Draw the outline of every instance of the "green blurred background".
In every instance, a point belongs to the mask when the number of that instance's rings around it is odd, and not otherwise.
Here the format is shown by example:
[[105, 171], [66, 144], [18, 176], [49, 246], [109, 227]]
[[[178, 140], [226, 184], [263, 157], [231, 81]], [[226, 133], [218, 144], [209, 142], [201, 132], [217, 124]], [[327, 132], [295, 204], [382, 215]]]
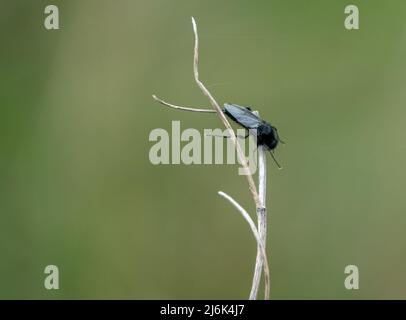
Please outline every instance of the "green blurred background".
[[[182, 0], [58, 1], [1, 0], [0, 5], [0, 107], [0, 298], [79, 299], [83, 298], [172, 299], [246, 299], [249, 293], [256, 250], [255, 242], [246, 223], [228, 203], [217, 195], [218, 189], [228, 192], [254, 215], [253, 204], [244, 178], [237, 175], [237, 167], [228, 165], [152, 165], [149, 161], [149, 132], [156, 128], [171, 129], [171, 120], [180, 120], [182, 128], [216, 128], [222, 125], [216, 116], [183, 112], [162, 108], [150, 98], [153, 93], [179, 104], [205, 107], [207, 101], [193, 82], [192, 69], [193, 37], [190, 16], [195, 16], [199, 26], [201, 45], [201, 77], [219, 101], [250, 105], [276, 126], [287, 145], [278, 148], [277, 155], [285, 169], [279, 172], [269, 156], [268, 182], [269, 235], [268, 244], [271, 272], [271, 297], [275, 299], [397, 299], [406, 298], [406, 199], [405, 144], [406, 94], [406, 2], [401, 0], [381, 1], [345, 1], [299, 0], [245, 1], [241, 0], [211, 1]], [[43, 27], [44, 9], [47, 4], [56, 4], [60, 11], [60, 30], [48, 31]], [[344, 7], [354, 3], [360, 8], [360, 31], [344, 30]], [[44, 290], [44, 266], [56, 264], [60, 272], [60, 290]], [[344, 289], [344, 267], [351, 264], [358, 265], [360, 272], [360, 290]]]

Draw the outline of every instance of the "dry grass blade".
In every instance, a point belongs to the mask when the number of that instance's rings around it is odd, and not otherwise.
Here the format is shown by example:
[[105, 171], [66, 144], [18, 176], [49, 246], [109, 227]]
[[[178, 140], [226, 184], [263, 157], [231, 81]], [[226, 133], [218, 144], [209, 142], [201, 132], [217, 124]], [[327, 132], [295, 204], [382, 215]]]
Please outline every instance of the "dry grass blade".
[[238, 157], [242, 165], [248, 182], [249, 188], [253, 197], [255, 203], [257, 208], [259, 205], [259, 198], [257, 190], [249, 168], [248, 167], [246, 158], [239, 143], [233, 130], [230, 124], [219, 105], [212, 95], [204, 85], [199, 78], [198, 62], [199, 60], [199, 41], [197, 29], [197, 25], [195, 20], [192, 16], [192, 22], [195, 39], [193, 67], [195, 80], [197, 84], [203, 93], [203, 94], [207, 96], [212, 106], [219, 116], [224, 125], [229, 131], [231, 135], [231, 138], [236, 148]]
[[253, 221], [250, 216], [242, 206], [240, 205], [230, 196], [221, 191], [217, 193], [226, 199], [240, 212], [243, 217], [248, 223], [257, 242], [258, 247], [260, 248], [260, 252], [262, 256], [264, 266], [265, 288], [265, 300], [269, 300], [269, 279], [270, 275], [268, 262], [264, 245], [260, 235]]

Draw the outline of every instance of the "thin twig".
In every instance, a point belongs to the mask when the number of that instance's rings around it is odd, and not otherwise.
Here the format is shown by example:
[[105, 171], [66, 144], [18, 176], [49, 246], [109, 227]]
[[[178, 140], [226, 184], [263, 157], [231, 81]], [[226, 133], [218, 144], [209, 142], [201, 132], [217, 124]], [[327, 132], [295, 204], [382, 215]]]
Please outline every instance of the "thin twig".
[[165, 106], [176, 109], [186, 111], [196, 112], [209, 113], [215, 113], [218, 111], [211, 109], [202, 109], [186, 107], [175, 105], [167, 102], [161, 99], [155, 95], [152, 95], [153, 99]]
[[212, 106], [217, 112], [221, 120], [230, 133], [231, 135], [231, 139], [236, 148], [239, 159], [242, 165], [248, 182], [249, 188], [252, 194], [255, 203], [257, 208], [259, 205], [259, 199], [258, 192], [248, 166], [247, 161], [241, 147], [231, 126], [229, 122], [225, 116], [222, 110], [217, 102], [208, 90], [200, 80], [199, 77], [198, 65], [199, 47], [199, 41], [196, 22], [192, 16], [192, 22], [195, 39], [193, 67], [195, 80], [197, 84], [203, 93], [203, 94], [207, 96]]
[[[264, 248], [266, 250], [267, 234], [267, 224], [266, 201], [266, 189], [267, 185], [266, 162], [266, 150], [264, 146], [260, 145], [258, 148], [258, 163], [259, 205], [256, 209], [257, 216], [258, 222], [258, 231], [260, 235]], [[254, 274], [250, 296], [250, 300], [256, 300], [259, 288], [261, 277], [262, 270], [264, 261], [262, 256], [260, 247], [258, 245]], [[253, 112], [259, 117], [259, 112], [255, 111]], [[271, 285], [268, 283], [268, 289]], [[268, 277], [268, 281], [271, 279]]]
[[248, 223], [256, 239], [258, 248], [259, 248], [264, 264], [265, 290], [265, 300], [269, 300], [269, 267], [265, 249], [264, 243], [252, 219], [245, 209], [240, 206], [233, 198], [221, 191], [217, 193], [226, 199], [233, 205], [238, 209], [244, 218]]

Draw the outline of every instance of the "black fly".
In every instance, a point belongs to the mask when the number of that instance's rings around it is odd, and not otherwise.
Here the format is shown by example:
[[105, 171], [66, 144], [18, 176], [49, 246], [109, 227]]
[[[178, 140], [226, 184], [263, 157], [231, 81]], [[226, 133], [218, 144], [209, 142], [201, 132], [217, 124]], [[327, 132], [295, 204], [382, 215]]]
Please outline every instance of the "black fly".
[[266, 147], [270, 152], [273, 159], [277, 165], [280, 170], [282, 168], [277, 161], [274, 156], [274, 150], [277, 146], [279, 142], [283, 144], [285, 143], [279, 138], [278, 133], [276, 128], [253, 113], [249, 107], [243, 107], [238, 105], [232, 104], [224, 104], [224, 113], [232, 120], [241, 126], [248, 130], [252, 129], [256, 130], [257, 145], [262, 145]]

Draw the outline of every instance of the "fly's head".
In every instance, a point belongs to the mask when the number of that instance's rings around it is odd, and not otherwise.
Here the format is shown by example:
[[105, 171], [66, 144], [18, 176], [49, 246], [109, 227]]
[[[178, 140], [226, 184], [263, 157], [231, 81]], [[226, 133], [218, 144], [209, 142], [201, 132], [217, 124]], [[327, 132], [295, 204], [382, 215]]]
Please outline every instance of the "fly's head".
[[275, 128], [270, 125], [271, 124], [265, 123], [258, 127], [257, 132], [257, 144], [260, 145], [264, 145], [270, 150], [272, 150], [276, 148], [279, 142], [278, 136]]

